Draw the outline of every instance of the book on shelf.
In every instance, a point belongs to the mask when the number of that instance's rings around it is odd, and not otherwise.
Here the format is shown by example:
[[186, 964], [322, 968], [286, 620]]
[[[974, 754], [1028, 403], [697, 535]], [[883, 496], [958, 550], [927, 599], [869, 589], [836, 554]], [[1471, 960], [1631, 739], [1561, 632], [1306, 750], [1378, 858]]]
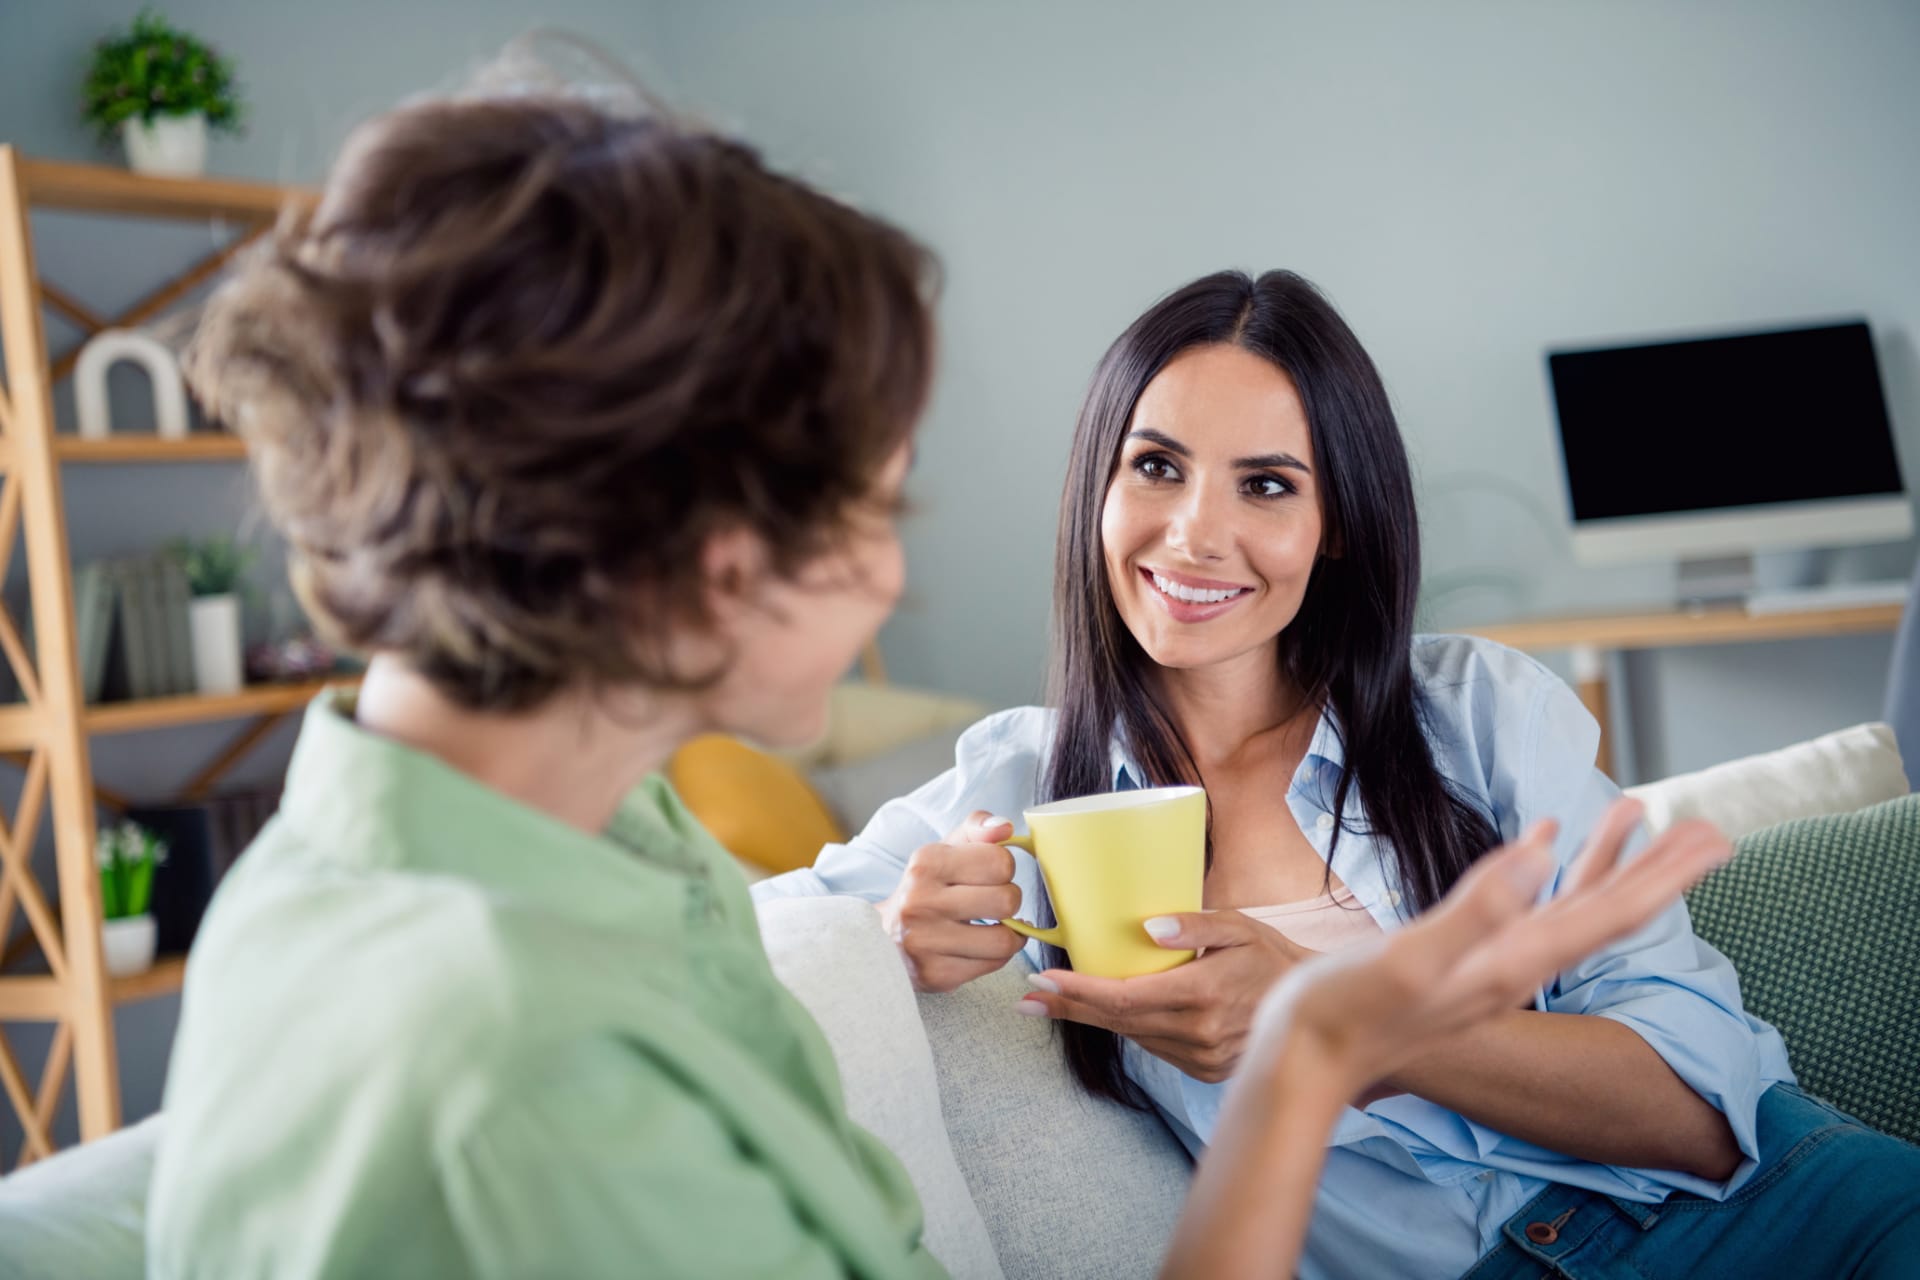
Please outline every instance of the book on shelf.
[[165, 555], [159, 562], [158, 573], [163, 616], [170, 662], [168, 684], [170, 692], [177, 694], [192, 693], [196, 687], [190, 616], [192, 592], [184, 569], [175, 557]]
[[[190, 694], [196, 690], [190, 623], [191, 593], [183, 569], [171, 555], [107, 557], [76, 565], [71, 583], [77, 671], [83, 705]], [[37, 636], [32, 623], [31, 599], [27, 598], [10, 604], [30, 663], [38, 664]], [[21, 701], [22, 691], [11, 663], [0, 659], [0, 703]]]
[[74, 599], [76, 644], [83, 703], [98, 702], [103, 694], [114, 619], [113, 613], [115, 600], [108, 566], [95, 560], [80, 567], [74, 577]]
[[75, 575], [76, 641], [80, 659], [83, 694], [86, 703], [165, 697], [194, 691], [193, 660], [188, 615], [190, 595], [183, 570], [169, 555], [121, 557], [82, 565]]
[[114, 585], [115, 647], [125, 679], [124, 690], [110, 688], [104, 696], [111, 698], [115, 691], [134, 699], [150, 697], [153, 683], [150, 644], [148, 640], [137, 562], [129, 557], [110, 562], [109, 573]]

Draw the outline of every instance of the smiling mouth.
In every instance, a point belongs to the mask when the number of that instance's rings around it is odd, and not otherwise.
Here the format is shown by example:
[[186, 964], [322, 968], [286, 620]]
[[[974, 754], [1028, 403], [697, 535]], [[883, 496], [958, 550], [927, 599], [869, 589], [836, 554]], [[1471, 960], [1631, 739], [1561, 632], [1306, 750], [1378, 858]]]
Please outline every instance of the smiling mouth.
[[1196, 587], [1175, 581], [1150, 569], [1142, 568], [1140, 572], [1164, 603], [1174, 608], [1177, 616], [1198, 613], [1212, 614], [1252, 592], [1252, 587]]

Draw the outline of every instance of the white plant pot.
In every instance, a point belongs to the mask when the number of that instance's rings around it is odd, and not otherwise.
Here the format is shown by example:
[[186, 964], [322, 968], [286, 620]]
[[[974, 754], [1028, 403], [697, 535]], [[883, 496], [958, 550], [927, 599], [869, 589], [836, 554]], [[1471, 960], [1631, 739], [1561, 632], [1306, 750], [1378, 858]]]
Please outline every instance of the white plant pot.
[[106, 970], [111, 976], [124, 977], [144, 972], [152, 967], [156, 955], [157, 928], [155, 919], [150, 913], [137, 916], [104, 920], [102, 930], [102, 940]]
[[131, 169], [138, 173], [163, 176], [192, 177], [205, 173], [208, 133], [206, 117], [200, 112], [190, 114], [157, 116], [150, 125], [136, 118], [122, 122], [122, 136]]
[[239, 597], [234, 594], [193, 598], [190, 607], [190, 624], [196, 688], [203, 694], [237, 692], [243, 685], [243, 675]]

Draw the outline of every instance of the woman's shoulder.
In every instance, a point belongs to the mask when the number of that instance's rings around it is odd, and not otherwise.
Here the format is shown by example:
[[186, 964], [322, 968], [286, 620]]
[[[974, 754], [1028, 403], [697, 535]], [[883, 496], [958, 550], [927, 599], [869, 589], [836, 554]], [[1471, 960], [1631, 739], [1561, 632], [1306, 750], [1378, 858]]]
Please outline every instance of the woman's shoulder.
[[961, 767], [1000, 767], [1043, 756], [1052, 740], [1057, 720], [1056, 709], [1035, 705], [1024, 705], [996, 711], [982, 718], [962, 732], [956, 744], [956, 764]]
[[1412, 651], [1413, 675], [1431, 726], [1441, 735], [1475, 743], [1476, 754], [1487, 755], [1496, 742], [1526, 750], [1543, 736], [1585, 738], [1594, 721], [1572, 688], [1558, 675], [1530, 655], [1481, 637], [1452, 634], [1416, 636]]
[[1544, 786], [1558, 791], [1570, 780], [1591, 773], [1599, 736], [1597, 723], [1567, 682], [1531, 656], [1484, 638], [1461, 635], [1422, 635], [1413, 644], [1413, 674], [1423, 699], [1430, 736], [1446, 773], [1460, 783], [1475, 779], [1490, 798], [1511, 802]]
[[1446, 699], [1449, 695], [1530, 704], [1555, 691], [1572, 692], [1557, 674], [1530, 655], [1488, 639], [1470, 635], [1435, 633], [1415, 636], [1412, 647], [1412, 671], [1417, 687], [1430, 698]]

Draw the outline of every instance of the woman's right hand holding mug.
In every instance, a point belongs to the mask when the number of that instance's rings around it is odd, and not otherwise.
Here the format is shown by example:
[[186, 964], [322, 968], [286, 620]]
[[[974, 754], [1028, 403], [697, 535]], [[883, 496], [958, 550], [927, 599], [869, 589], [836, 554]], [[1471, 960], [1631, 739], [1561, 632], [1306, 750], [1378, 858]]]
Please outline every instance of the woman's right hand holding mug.
[[972, 923], [1013, 917], [1021, 903], [1021, 891], [1013, 883], [1014, 857], [1001, 843], [1014, 833], [1010, 820], [977, 810], [942, 842], [924, 845], [913, 853], [894, 893], [878, 904], [884, 926], [902, 952], [916, 990], [946, 992], [1003, 967], [1027, 941], [1005, 925]]

